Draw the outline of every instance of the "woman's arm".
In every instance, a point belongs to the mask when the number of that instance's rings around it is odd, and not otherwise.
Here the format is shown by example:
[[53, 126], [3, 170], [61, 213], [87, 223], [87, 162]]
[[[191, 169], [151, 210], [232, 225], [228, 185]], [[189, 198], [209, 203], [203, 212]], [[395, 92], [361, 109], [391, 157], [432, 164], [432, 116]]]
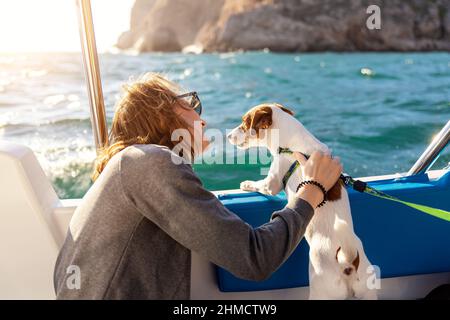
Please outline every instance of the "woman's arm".
[[157, 225], [174, 239], [184, 246], [196, 252], [241, 278], [255, 280], [263, 280], [270, 276], [289, 256], [299, 243], [313, 214], [314, 210], [307, 201], [297, 198], [284, 209], [273, 213], [271, 221], [257, 228], [252, 227], [226, 208], [222, 204], [213, 194], [204, 188], [188, 164], [174, 164], [172, 160], [173, 154], [170, 149], [143, 145], [143, 146], [127, 148], [121, 155], [121, 177], [124, 192], [138, 211]]

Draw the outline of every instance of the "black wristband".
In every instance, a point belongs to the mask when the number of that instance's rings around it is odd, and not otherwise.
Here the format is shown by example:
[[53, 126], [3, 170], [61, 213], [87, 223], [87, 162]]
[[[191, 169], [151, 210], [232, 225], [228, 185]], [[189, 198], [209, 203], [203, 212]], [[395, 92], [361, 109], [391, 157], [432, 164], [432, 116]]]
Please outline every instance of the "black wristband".
[[323, 200], [317, 207], [317, 208], [321, 207], [326, 203], [327, 199], [327, 192], [323, 185], [316, 181], [312, 180], [307, 180], [300, 182], [296, 190], [297, 193], [299, 189], [307, 184], [312, 184], [316, 186], [322, 191], [323, 195]]

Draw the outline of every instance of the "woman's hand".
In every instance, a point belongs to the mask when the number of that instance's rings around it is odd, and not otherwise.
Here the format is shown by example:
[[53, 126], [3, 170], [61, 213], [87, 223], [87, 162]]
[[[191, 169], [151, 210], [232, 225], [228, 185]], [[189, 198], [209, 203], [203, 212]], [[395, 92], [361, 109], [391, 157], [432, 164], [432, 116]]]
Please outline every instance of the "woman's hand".
[[[332, 158], [330, 154], [326, 154], [319, 151], [315, 151], [308, 160], [300, 153], [294, 151], [294, 155], [297, 160], [302, 166], [303, 180], [313, 180], [321, 184], [328, 191], [337, 181], [343, 169], [342, 165], [338, 157]], [[319, 203], [323, 201], [323, 194], [319, 187], [309, 184], [308, 184], [298, 190], [297, 196], [309, 202], [313, 208], [316, 208]]]

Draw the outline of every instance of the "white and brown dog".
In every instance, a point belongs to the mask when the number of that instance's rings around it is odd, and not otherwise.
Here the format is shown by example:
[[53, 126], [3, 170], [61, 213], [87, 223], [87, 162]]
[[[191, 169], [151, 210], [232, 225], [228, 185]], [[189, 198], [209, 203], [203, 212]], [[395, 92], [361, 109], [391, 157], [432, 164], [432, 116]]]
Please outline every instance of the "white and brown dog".
[[[354, 232], [349, 201], [347, 191], [339, 180], [327, 194], [328, 200], [325, 205], [317, 209], [306, 230], [305, 237], [310, 247], [309, 279], [310, 283], [310, 299], [377, 299], [376, 289], [368, 289], [367, 280], [370, 275], [367, 272], [370, 263], [364, 252], [362, 243]], [[285, 187], [282, 180], [288, 170], [296, 160], [291, 154], [279, 154], [279, 147], [286, 148], [308, 155], [317, 150], [325, 152], [329, 151], [327, 146], [314, 137], [293, 115], [292, 111], [278, 104], [263, 104], [251, 108], [242, 118], [242, 123], [230, 132], [227, 137], [231, 143], [242, 149], [253, 147], [265, 147], [269, 149], [273, 158], [268, 175], [265, 179], [258, 181], [243, 181], [240, 186], [242, 190], [259, 192], [272, 195], [278, 194], [284, 187], [288, 198], [294, 196], [298, 185], [302, 179], [302, 170], [297, 169], [295, 173], [291, 175]]]

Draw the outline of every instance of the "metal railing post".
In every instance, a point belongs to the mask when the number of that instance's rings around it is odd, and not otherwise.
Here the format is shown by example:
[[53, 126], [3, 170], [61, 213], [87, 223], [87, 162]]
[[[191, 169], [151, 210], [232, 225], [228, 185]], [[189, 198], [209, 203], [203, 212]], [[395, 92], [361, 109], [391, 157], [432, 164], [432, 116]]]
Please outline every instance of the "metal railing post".
[[95, 143], [96, 148], [98, 153], [100, 148], [104, 147], [108, 145], [108, 136], [105, 107], [101, 83], [101, 79], [95, 38], [90, 0], [76, 0], [78, 11], [79, 28], [84, 67], [86, 81], [90, 106], [90, 115]]
[[432, 165], [437, 158], [441, 151], [445, 148], [448, 143], [450, 139], [450, 120], [447, 123], [436, 136], [420, 157], [416, 162], [411, 168], [408, 173], [408, 175], [414, 175], [423, 173], [427, 171]]

